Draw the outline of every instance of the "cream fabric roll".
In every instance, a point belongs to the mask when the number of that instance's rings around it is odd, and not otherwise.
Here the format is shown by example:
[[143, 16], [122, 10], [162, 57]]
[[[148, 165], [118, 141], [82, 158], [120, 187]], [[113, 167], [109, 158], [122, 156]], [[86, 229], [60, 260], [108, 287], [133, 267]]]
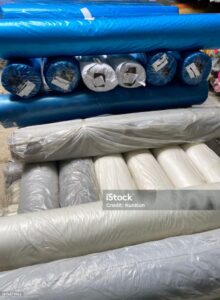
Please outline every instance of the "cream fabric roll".
[[100, 188], [101, 191], [106, 190], [136, 190], [137, 188], [133, 180], [126, 164], [123, 158], [120, 154], [116, 154], [118, 155], [105, 156], [96, 158], [94, 162], [96, 174]]
[[201, 143], [197, 144], [186, 144], [182, 145], [183, 148], [192, 162], [193, 162], [199, 171], [208, 183], [220, 182], [220, 157], [205, 144], [204, 143]]
[[126, 153], [125, 157], [128, 167], [137, 186], [141, 190], [151, 190], [170, 189], [174, 187], [173, 185], [163, 170], [150, 151], [146, 150], [137, 150], [139, 151], [134, 151]]
[[189, 158], [180, 146], [171, 146], [158, 149], [154, 149], [153, 151], [159, 163], [164, 170], [171, 181], [176, 187], [181, 188], [190, 186], [201, 185], [205, 183], [205, 179], [201, 176], [199, 172], [196, 168], [192, 163]]

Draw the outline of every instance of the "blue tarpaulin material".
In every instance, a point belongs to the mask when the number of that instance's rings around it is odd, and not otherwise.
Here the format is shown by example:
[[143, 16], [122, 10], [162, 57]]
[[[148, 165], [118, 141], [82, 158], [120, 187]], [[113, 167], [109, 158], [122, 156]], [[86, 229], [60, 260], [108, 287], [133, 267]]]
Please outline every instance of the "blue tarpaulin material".
[[157, 110], [169, 108], [187, 107], [195, 104], [199, 104], [206, 100], [208, 93], [208, 83], [204, 82], [199, 85], [191, 87], [177, 83], [173, 83], [160, 87], [151, 87], [132, 89], [117, 88], [107, 93], [98, 93], [86, 90], [63, 96], [49, 96], [39, 97], [24, 101], [14, 101], [10, 95], [0, 95], [0, 121], [5, 126], [10, 126], [15, 123], [19, 126], [24, 126], [54, 122], [96, 116], [106, 114], [118, 114], [143, 111], [152, 110]]
[[135, 18], [137, 17], [121, 18], [103, 18], [91, 20], [78, 20], [74, 19], [56, 20], [19, 20], [0, 20], [0, 39], [1, 43], [0, 52], [0, 57], [4, 58], [17, 57], [43, 57], [69, 55], [97, 55], [145, 52], [164, 49], [165, 50], [186, 50], [199, 49], [220, 48], [220, 35], [216, 34], [216, 28], [220, 28], [220, 14], [191, 14], [187, 15], [150, 16]]

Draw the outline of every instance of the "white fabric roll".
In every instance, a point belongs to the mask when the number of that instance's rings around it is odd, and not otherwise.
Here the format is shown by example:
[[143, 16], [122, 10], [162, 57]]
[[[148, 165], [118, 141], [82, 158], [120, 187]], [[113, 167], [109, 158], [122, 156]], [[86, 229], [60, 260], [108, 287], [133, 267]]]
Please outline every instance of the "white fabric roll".
[[80, 64], [81, 74], [84, 84], [91, 90], [98, 92], [102, 92], [109, 91], [113, 89], [118, 85], [118, 81], [115, 72], [111, 66], [97, 58], [89, 58], [84, 61], [80, 61]]
[[133, 180], [126, 164], [123, 158], [120, 154], [116, 154], [118, 155], [105, 156], [96, 158], [94, 164], [95, 162], [95, 169], [100, 189], [101, 190], [136, 190], [137, 188]]
[[128, 167], [137, 186], [141, 190], [151, 190], [170, 189], [174, 187], [173, 185], [150, 151], [146, 150], [139, 150], [137, 151], [129, 152], [125, 154], [125, 157]]
[[171, 181], [176, 187], [181, 188], [190, 186], [201, 185], [205, 183], [205, 179], [201, 176], [199, 172], [196, 168], [192, 163], [186, 154], [183, 149], [178, 146], [165, 147], [160, 149], [154, 149], [153, 151], [159, 163]]
[[220, 182], [220, 157], [205, 144], [204, 143], [200, 143], [198, 144], [186, 144], [182, 145], [183, 149], [184, 149], [188, 156], [208, 183]]
[[0, 218], [0, 271], [39, 263], [51, 261], [63, 258], [73, 257], [118, 248], [129, 245], [137, 244], [153, 240], [157, 240], [172, 236], [194, 233], [219, 228], [220, 224], [220, 211], [158, 211], [134, 210], [130, 211], [110, 210], [109, 211], [103, 210], [101, 201], [74, 206], [26, 214], [21, 214], [16, 216]]

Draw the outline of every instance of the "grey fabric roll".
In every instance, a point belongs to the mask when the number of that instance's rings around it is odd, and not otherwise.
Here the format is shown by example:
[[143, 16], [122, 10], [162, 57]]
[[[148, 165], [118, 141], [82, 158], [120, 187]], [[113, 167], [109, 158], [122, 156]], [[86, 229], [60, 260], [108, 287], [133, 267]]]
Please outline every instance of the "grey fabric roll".
[[21, 182], [21, 193], [19, 207], [18, 212], [19, 214], [23, 213], [40, 211], [59, 207], [58, 190], [58, 173], [56, 163], [43, 163], [41, 164], [29, 164], [24, 166], [24, 169]]
[[186, 299], [191, 300], [195, 299], [202, 300], [219, 299], [220, 289], [220, 229], [211, 231], [187, 236], [169, 238], [161, 241], [152, 242], [87, 256], [56, 261], [51, 263], [43, 264], [0, 273], [0, 289], [2, 292], [7, 291], [16, 291], [17, 295], [7, 299], [12, 299], [21, 300], [25, 299], [58, 300], [62, 299], [69, 300], [120, 300], [118, 299], [137, 300], [145, 299], [154, 300], [175, 300]]
[[99, 200], [99, 192], [98, 185], [94, 168], [93, 161], [90, 159], [77, 159], [73, 160], [65, 161], [59, 163], [59, 182], [60, 206], [63, 207], [76, 205], [85, 203], [90, 202], [94, 202]]

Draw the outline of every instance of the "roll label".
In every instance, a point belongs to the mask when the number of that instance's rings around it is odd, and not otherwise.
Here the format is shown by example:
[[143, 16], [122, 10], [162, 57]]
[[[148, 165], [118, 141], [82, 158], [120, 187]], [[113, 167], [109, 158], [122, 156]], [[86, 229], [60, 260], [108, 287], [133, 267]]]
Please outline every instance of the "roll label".
[[196, 63], [192, 63], [186, 67], [186, 70], [191, 79], [198, 78], [200, 76], [200, 72], [195, 64]]
[[28, 96], [29, 96], [36, 86], [34, 83], [28, 80], [29, 81], [25, 81], [23, 84], [19, 85], [18, 90], [19, 90], [17, 94], [17, 95], [21, 97]]
[[168, 58], [166, 54], [163, 54], [159, 59], [155, 61], [152, 65], [155, 71], [157, 72], [164, 68], [168, 63]]
[[51, 83], [60, 88], [66, 91], [70, 88], [70, 83], [69, 81], [62, 78], [58, 76], [56, 76], [52, 81]]

